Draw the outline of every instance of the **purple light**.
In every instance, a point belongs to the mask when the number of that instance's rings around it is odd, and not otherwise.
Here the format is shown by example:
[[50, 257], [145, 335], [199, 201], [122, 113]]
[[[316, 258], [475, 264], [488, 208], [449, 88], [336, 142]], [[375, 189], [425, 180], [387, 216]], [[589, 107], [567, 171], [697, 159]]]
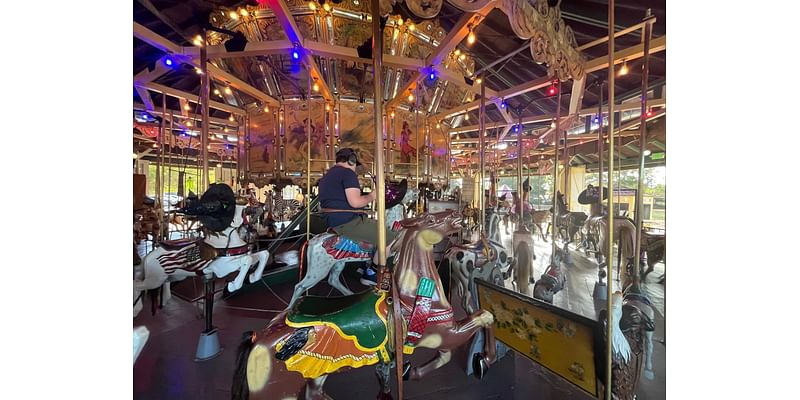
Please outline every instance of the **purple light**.
[[506, 104], [503, 100], [503, 102], [501, 102], [500, 107], [502, 108], [506, 108]]
[[168, 66], [172, 66], [174, 63], [172, 59], [170, 58], [166, 58], [165, 60], [165, 64]]
[[300, 54], [299, 50], [295, 49], [292, 52], [292, 58], [295, 60], [299, 60], [300, 56]]

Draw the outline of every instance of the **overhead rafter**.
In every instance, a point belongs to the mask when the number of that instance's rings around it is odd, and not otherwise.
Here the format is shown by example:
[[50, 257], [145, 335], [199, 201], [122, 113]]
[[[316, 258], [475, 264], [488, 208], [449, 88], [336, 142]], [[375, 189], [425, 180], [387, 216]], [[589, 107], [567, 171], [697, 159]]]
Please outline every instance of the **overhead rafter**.
[[[424, 68], [434, 68], [440, 65], [442, 62], [470, 32], [473, 29], [494, 9], [497, 4], [497, 0], [490, 0], [480, 9], [475, 12], [464, 13], [449, 32], [439, 45], [425, 60]], [[415, 90], [420, 80], [424, 75], [422, 71], [417, 71], [414, 75], [409, 83], [392, 99], [386, 105], [387, 109], [395, 108], [402, 100]], [[474, 91], [479, 91], [479, 85], [469, 85], [465, 82], [461, 82]], [[449, 72], [445, 70], [437, 72], [441, 75], [445, 75]], [[454, 79], [457, 84], [459, 79]]]
[[[211, 117], [209, 119], [209, 123], [214, 124], [225, 126], [235, 129], [238, 129], [239, 125], [237, 122], [232, 122], [226, 119]], [[159, 116], [163, 114], [160, 109], [152, 110], [147, 110], [145, 105], [140, 103], [134, 103], [133, 108], [135, 110], [142, 111], [146, 111], [150, 114]], [[200, 115], [190, 113], [182, 119], [190, 119], [200, 121]], [[180, 110], [167, 109], [168, 114], [171, 112], [176, 115], [182, 114]]]
[[[292, 45], [302, 46], [304, 39], [285, 1], [283, 0], [265, 0], [268, 7], [272, 10]], [[311, 53], [307, 51], [302, 51], [301, 60], [311, 76], [312, 80], [317, 83], [320, 88], [320, 92], [326, 102], [333, 102], [333, 97], [331, 91]]]
[[[551, 121], [556, 118], [555, 114], [546, 114], [542, 115], [526, 117], [522, 118], [522, 124], [526, 124]], [[641, 103], [630, 103], [620, 104], [615, 106], [615, 112], [638, 110], [641, 108]], [[457, 134], [478, 131], [480, 127], [477, 125], [469, 126], [453, 129], [448, 132], [451, 134]], [[648, 99], [648, 107], [662, 107], [666, 106], [666, 97], [655, 99]], [[585, 108], [580, 110], [577, 115], [582, 116], [595, 115], [597, 112], [597, 108], [593, 107]], [[493, 124], [492, 126], [502, 127], [511, 126], [517, 123], [517, 121], [513, 121], [512, 123], [492, 122], [487, 122], [487, 126]]]
[[[198, 96], [193, 94], [152, 82], [147, 83], [139, 82], [134, 82], [134, 86], [143, 88], [164, 94], [179, 98], [182, 98], [191, 102], [199, 103]], [[209, 106], [216, 109], [239, 115], [246, 115], [246, 112], [242, 109], [214, 101], [209, 101]]]
[[[518, 96], [531, 91], [540, 89], [550, 84], [553, 78], [548, 77], [541, 77], [499, 92], [497, 97], [503, 100]], [[621, 64], [624, 60], [631, 61], [642, 57], [644, 52], [643, 44], [639, 44], [620, 51], [615, 51], [615, 57], [614, 64]], [[451, 109], [442, 111], [433, 116], [436, 119], [441, 120], [449, 118], [462, 113], [479, 108], [479, 100], [477, 100]], [[602, 70], [608, 67], [608, 56], [602, 56], [588, 61], [585, 65], [585, 72], [586, 74]], [[666, 35], [651, 40], [650, 53], [666, 50]]]
[[[184, 62], [192, 65], [197, 68], [201, 67], [199, 58], [188, 57], [184, 55], [184, 48], [175, 44], [140, 24], [134, 22], [134, 36], [147, 43], [167, 53], [175, 55], [177, 59], [176, 62]], [[279, 101], [247, 83], [225, 71], [209, 63], [207, 72], [215, 79], [240, 91], [247, 94], [260, 101], [273, 105], [279, 105]]]

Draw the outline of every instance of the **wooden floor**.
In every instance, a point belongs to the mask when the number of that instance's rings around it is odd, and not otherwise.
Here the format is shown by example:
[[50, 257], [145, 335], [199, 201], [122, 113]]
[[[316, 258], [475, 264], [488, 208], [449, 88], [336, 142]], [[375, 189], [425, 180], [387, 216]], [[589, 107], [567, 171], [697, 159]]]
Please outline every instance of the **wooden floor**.
[[[134, 320], [133, 326], [147, 326], [152, 333], [134, 368], [134, 399], [228, 399], [235, 358], [234, 352], [243, 331], [262, 329], [278, 311], [283, 309], [291, 294], [293, 284], [268, 286], [263, 282], [245, 286], [239, 291], [217, 301], [214, 311], [214, 325], [218, 327], [220, 341], [224, 350], [217, 358], [203, 362], [193, 362], [198, 337], [204, 326], [200, 305], [183, 300], [200, 293], [202, 283], [190, 279], [174, 285], [173, 292], [176, 296], [153, 317], [148, 304]], [[492, 366], [487, 377], [481, 381], [465, 374], [466, 354], [462, 352], [454, 355], [453, 360], [424, 381], [405, 383], [405, 398], [418, 400], [467, 399], [592, 399], [589, 395], [577, 391], [563, 380], [524, 357], [512, 352]], [[567, 285], [554, 299], [555, 305], [594, 319], [606, 303], [592, 300], [593, 287], [597, 277], [597, 264], [581, 252], [571, 250], [573, 265], [563, 267], [567, 274]], [[658, 264], [655, 271], [648, 276], [644, 286], [658, 310], [654, 343], [654, 366], [656, 377], [653, 381], [642, 380], [637, 399], [654, 400], [665, 399], [665, 286], [656, 282], [664, 271], [664, 264]], [[324, 386], [333, 399], [373, 399], [379, 388], [372, 367], [332, 375]], [[548, 265], [551, 245], [535, 239], [534, 279], [538, 279]], [[349, 287], [355, 291], [365, 288], [359, 283], [355, 265], [349, 265], [343, 274]], [[432, 356], [433, 351], [422, 349], [410, 356], [412, 363], [418, 365]], [[324, 281], [311, 291], [317, 295], [336, 294]], [[501, 224], [502, 241], [510, 248], [510, 235], [506, 235]], [[612, 285], [619, 284], [612, 279]]]

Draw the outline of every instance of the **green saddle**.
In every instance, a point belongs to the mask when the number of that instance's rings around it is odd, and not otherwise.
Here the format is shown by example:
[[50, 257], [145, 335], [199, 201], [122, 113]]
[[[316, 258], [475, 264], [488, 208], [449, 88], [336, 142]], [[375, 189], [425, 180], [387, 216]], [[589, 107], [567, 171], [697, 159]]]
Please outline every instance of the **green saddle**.
[[378, 294], [372, 289], [365, 292], [341, 297], [334, 297], [306, 296], [302, 297], [287, 315], [286, 320], [287, 325], [297, 328], [318, 325], [326, 325], [332, 327], [341, 335], [350, 340], [355, 340], [356, 346], [365, 351], [375, 351], [385, 342], [387, 335], [386, 316], [379, 314], [378, 308], [381, 302], [385, 301], [386, 294]]

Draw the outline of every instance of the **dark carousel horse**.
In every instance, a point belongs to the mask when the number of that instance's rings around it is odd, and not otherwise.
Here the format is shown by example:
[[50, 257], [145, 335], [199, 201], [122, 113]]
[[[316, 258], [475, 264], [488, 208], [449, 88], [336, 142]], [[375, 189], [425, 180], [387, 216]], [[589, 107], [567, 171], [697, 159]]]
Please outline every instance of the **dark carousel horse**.
[[586, 213], [582, 212], [570, 212], [564, 198], [564, 195], [559, 191], [557, 194], [557, 199], [555, 209], [551, 208], [550, 211], [556, 213], [556, 218], [558, 226], [558, 235], [564, 243], [566, 245], [573, 242], [576, 234], [580, 231], [588, 217]]

